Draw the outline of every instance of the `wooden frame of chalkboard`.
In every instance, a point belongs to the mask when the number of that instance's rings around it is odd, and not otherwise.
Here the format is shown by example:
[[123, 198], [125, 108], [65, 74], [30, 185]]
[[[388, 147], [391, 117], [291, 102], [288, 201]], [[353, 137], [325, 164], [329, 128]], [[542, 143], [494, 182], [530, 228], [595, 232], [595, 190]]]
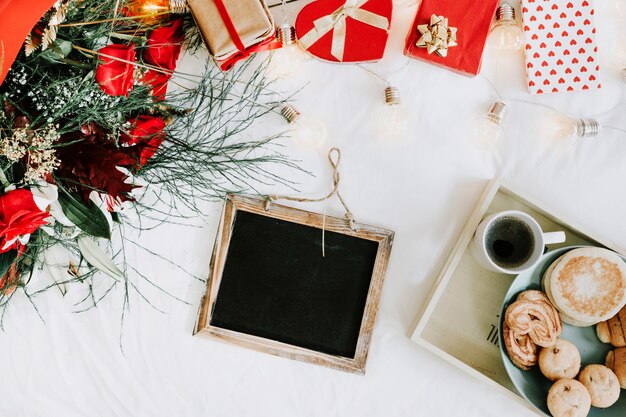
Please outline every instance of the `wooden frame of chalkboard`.
[[[267, 201], [261, 198], [230, 195], [225, 204], [212, 256], [206, 292], [201, 302], [194, 334], [214, 338], [249, 349], [358, 374], [364, 374], [371, 339], [380, 302], [383, 284], [394, 237], [393, 231], [356, 223], [351, 227], [346, 219], [327, 216], [272, 203], [268, 211]], [[291, 277], [313, 300], [306, 299], [297, 293], [295, 299], [304, 305], [281, 309], [280, 302], [288, 303], [289, 295], [274, 296], [281, 288], [266, 292], [266, 288], [276, 285], [293, 286], [292, 282], [274, 280], [274, 270], [281, 274]], [[276, 251], [285, 256], [269, 266], [263, 247], [280, 235], [271, 230], [275, 226], [290, 236], [289, 245]], [[270, 315], [272, 323], [281, 323], [283, 318], [275, 314], [289, 314], [285, 321], [293, 321], [301, 310], [306, 311], [305, 321], [301, 321], [277, 333], [255, 324], [259, 316]], [[264, 240], [257, 245], [263, 257], [259, 267], [250, 261], [250, 252], [256, 252], [255, 246], [241, 250], [242, 242], [250, 242], [250, 235]], [[295, 245], [291, 232], [305, 234], [303, 251], [297, 253], [309, 259], [290, 259], [287, 255]], [[317, 311], [318, 304], [320, 309], [340, 306], [340, 310], [331, 314], [320, 310], [320, 326], [311, 331], [317, 339], [307, 333]], [[317, 275], [301, 274], [289, 275], [294, 265], [315, 265]], [[333, 254], [344, 256], [347, 260], [334, 266], [349, 268], [337, 274], [333, 268], [323, 269], [326, 262], [332, 262]], [[251, 221], [263, 228], [245, 234], [240, 229]], [[259, 303], [258, 309], [242, 307], [245, 303]], [[354, 264], [354, 259], [359, 259], [359, 252], [369, 253], [362, 256], [362, 264]], [[316, 239], [315, 249], [310, 249], [305, 245]], [[355, 270], [361, 270], [360, 275], [347, 279]], [[250, 272], [235, 272], [243, 266]], [[325, 246], [325, 255], [322, 261], [321, 246]], [[322, 286], [333, 287], [324, 294]], [[347, 245], [344, 251], [337, 248], [340, 244]], [[312, 304], [307, 312], [306, 304], [309, 300]], [[241, 310], [251, 310], [247, 317]], [[336, 346], [337, 340], [345, 340]]]

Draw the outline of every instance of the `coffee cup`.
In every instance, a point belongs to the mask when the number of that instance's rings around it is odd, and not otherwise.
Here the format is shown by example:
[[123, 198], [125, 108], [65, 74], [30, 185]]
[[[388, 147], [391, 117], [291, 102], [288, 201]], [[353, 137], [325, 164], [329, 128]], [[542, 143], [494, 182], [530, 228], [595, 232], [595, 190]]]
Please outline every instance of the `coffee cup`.
[[566, 237], [563, 231], [553, 232], [544, 232], [536, 220], [526, 213], [515, 210], [509, 210], [490, 215], [485, 217], [478, 227], [470, 245], [470, 250], [473, 256], [482, 267], [497, 272], [509, 274], [518, 274], [534, 267], [539, 261], [544, 252], [545, 245], [565, 242]]

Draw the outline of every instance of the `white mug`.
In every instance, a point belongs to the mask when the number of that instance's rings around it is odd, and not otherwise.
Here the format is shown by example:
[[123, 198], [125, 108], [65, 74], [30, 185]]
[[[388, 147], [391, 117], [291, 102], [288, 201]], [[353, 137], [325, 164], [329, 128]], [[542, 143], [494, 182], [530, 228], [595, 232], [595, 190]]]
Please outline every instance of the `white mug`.
[[470, 252], [481, 266], [492, 271], [509, 274], [518, 274], [534, 267], [539, 261], [544, 252], [545, 245], [565, 242], [566, 237], [563, 231], [544, 233], [540, 226], [534, 218], [523, 212], [515, 210], [509, 210], [490, 215], [484, 218], [477, 229], [470, 245]]

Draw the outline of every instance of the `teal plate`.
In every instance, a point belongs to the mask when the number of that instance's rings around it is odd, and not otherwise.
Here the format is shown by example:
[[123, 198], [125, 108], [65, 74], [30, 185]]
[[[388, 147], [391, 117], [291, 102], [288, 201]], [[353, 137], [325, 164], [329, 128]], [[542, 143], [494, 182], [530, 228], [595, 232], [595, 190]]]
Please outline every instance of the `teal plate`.
[[[541, 281], [543, 274], [553, 262], [566, 252], [576, 247], [567, 247], [558, 249], [545, 254], [535, 268], [518, 275], [511, 285], [505, 297], [500, 316], [500, 349], [503, 362], [510, 378], [520, 394], [546, 416], [551, 416], [547, 406], [547, 394], [553, 383], [541, 374], [538, 365], [527, 371], [520, 370], [510, 360], [506, 352], [502, 335], [502, 324], [507, 306], [515, 301], [518, 294], [524, 290], [533, 289], [542, 290]], [[561, 338], [569, 341], [576, 345], [580, 351], [583, 367], [589, 364], [604, 364], [606, 355], [609, 351], [613, 349], [610, 345], [600, 342], [596, 335], [595, 326], [583, 328], [571, 326], [564, 323]], [[606, 409], [592, 407], [589, 416], [614, 417], [626, 417], [626, 390], [622, 390], [620, 397], [616, 404]]]

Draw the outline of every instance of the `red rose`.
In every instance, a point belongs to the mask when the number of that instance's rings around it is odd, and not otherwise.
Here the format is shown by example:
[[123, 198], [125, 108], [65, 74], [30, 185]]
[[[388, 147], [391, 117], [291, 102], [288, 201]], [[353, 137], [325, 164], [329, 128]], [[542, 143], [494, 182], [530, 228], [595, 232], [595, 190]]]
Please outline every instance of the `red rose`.
[[155, 98], [159, 100], [164, 100], [167, 90], [167, 84], [171, 76], [162, 72], [153, 70], [148, 70], [145, 75], [143, 79], [144, 83], [149, 84], [152, 88], [152, 93]]
[[134, 79], [134, 65], [136, 54], [133, 45], [129, 46], [116, 44], [112, 44], [99, 50], [100, 60], [96, 70], [96, 80], [102, 90], [106, 93], [113, 96], [128, 96], [129, 91], [132, 91]]
[[41, 226], [47, 224], [46, 218], [50, 215], [40, 210], [35, 203], [31, 191], [24, 189], [17, 189], [0, 196], [0, 253], [4, 253], [10, 250], [17, 249], [25, 244], [30, 235]]
[[177, 19], [167, 26], [162, 26], [154, 30], [149, 34], [147, 42], [147, 48], [143, 56], [146, 63], [171, 71], [175, 70], [177, 61], [179, 57], [184, 39], [184, 34], [182, 28], [183, 19]]
[[160, 118], [146, 115], [142, 115], [129, 121], [131, 123], [131, 127], [126, 133], [122, 134], [121, 141], [124, 145], [137, 146], [140, 148], [139, 157], [140, 155], [139, 167], [144, 166], [155, 153], [165, 138], [165, 132], [163, 131], [165, 127], [165, 122]]
[[170, 71], [174, 71], [176, 67], [176, 63], [179, 57], [184, 39], [184, 34], [182, 28], [183, 19], [176, 19], [170, 25], [160, 27], [152, 31], [148, 37], [147, 44], [147, 48], [143, 56], [145, 62], [163, 69], [165, 71], [152, 70], [148, 70], [143, 80], [153, 87], [153, 94], [157, 99], [164, 100], [167, 89], [167, 83], [171, 77]]

